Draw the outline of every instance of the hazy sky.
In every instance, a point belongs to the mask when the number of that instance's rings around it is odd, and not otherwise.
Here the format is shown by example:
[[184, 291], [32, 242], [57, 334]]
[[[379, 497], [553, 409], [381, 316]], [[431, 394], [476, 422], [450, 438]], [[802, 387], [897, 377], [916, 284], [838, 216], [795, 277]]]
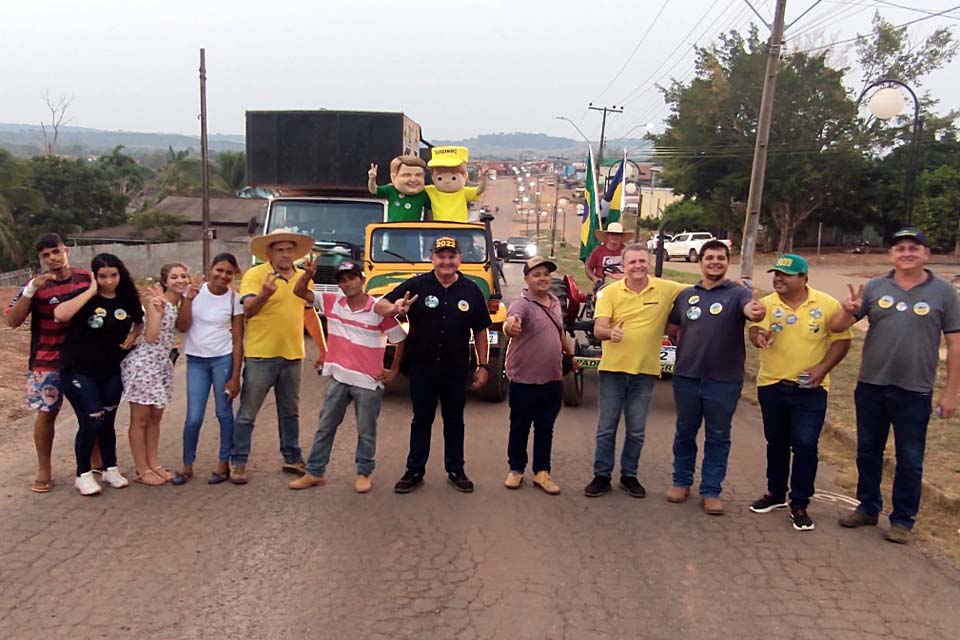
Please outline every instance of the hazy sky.
[[[570, 0], [404, 1], [178, 0], [150, 3], [133, 0], [2, 0], [0, 19], [0, 122], [38, 123], [45, 116], [41, 92], [72, 95], [71, 124], [95, 128], [197, 134], [199, 47], [207, 48], [209, 131], [242, 134], [246, 109], [358, 109], [404, 111], [420, 123], [428, 139], [469, 137], [480, 133], [526, 131], [578, 137], [573, 127], [554, 116], [567, 115], [591, 138], [599, 135], [600, 114], [586, 111], [587, 103], [626, 105], [625, 112], [608, 118], [608, 136], [620, 136], [639, 123], [658, 122], [667, 114], [653, 83], [692, 77], [692, 43], [708, 44], [721, 29], [745, 29], [754, 16], [743, 0], [666, 0]], [[810, 47], [867, 33], [875, 10], [897, 25], [958, 5], [954, 0], [824, 0], [788, 31], [788, 46]], [[941, 99], [941, 109], [960, 107], [957, 61], [929, 78], [925, 87]], [[912, 37], [920, 38], [939, 26], [960, 24], [960, 7], [951, 15], [929, 19], [909, 28]], [[788, 0], [788, 24], [816, 0]], [[771, 16], [774, 0], [752, 0], [765, 17]], [[662, 7], [663, 11], [629, 63], [623, 66]], [[852, 47], [845, 60], [854, 63]], [[643, 135], [642, 125], [630, 135]]]

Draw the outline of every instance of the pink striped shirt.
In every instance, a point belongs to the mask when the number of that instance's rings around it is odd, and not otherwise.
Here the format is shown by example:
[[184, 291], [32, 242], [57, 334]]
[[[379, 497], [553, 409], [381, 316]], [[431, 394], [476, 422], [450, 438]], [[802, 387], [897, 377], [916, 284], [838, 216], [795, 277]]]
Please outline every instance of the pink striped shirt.
[[314, 293], [314, 306], [327, 318], [327, 354], [322, 373], [342, 383], [369, 389], [383, 388], [383, 384], [375, 379], [382, 373], [384, 356], [387, 341], [396, 344], [406, 339], [406, 333], [394, 317], [381, 316], [373, 311], [376, 299], [368, 295], [365, 306], [357, 311], [352, 311], [343, 292]]

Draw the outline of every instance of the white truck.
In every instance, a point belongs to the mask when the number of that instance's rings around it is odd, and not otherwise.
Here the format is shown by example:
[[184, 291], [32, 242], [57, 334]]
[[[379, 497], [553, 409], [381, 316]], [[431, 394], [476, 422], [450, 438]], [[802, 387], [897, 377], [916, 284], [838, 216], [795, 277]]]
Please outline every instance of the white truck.
[[[718, 240], [711, 232], [684, 232], [675, 236], [670, 240], [664, 243], [665, 257], [667, 260], [675, 258], [683, 258], [690, 262], [697, 262], [700, 249], [707, 241], [714, 240]], [[722, 242], [732, 249], [732, 242], [729, 240], [720, 240]]]

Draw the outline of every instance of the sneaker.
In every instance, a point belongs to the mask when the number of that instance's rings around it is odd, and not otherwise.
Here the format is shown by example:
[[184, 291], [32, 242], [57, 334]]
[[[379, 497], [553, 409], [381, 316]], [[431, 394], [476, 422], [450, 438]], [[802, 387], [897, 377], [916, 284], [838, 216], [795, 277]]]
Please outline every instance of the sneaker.
[[287, 462], [284, 462], [281, 468], [283, 472], [288, 473], [299, 475], [304, 475], [306, 472], [306, 467], [305, 462], [302, 461], [298, 462], [291, 463]]
[[786, 508], [789, 506], [784, 497], [775, 497], [768, 493], [763, 496], [752, 503], [749, 508], [753, 513], [767, 513], [777, 509]]
[[591, 482], [584, 488], [584, 495], [588, 497], [598, 497], [611, 491], [611, 479], [603, 476], [595, 476]]
[[368, 475], [358, 474], [356, 478], [354, 487], [356, 493], [360, 493], [362, 494], [370, 492], [372, 488], [372, 482]]
[[838, 524], [843, 527], [854, 528], [865, 526], [876, 526], [878, 523], [878, 515], [869, 515], [857, 510], [856, 510], [839, 517]]
[[668, 502], [677, 504], [685, 502], [688, 498], [690, 493], [690, 487], [673, 486], [665, 492], [665, 497]]
[[619, 482], [619, 486], [627, 492], [631, 496], [637, 498], [644, 498], [646, 494], [645, 489], [639, 482], [636, 477], [630, 476], [621, 476]]
[[793, 527], [799, 531], [805, 531], [814, 530], [815, 526], [806, 509], [807, 508], [797, 507], [795, 508], [791, 508], [790, 518], [793, 522]]
[[709, 515], [715, 515], [713, 516], [723, 515], [724, 511], [724, 503], [719, 497], [715, 496], [703, 497], [703, 507], [705, 512]]
[[459, 491], [465, 493], [470, 493], [474, 491], [474, 484], [466, 475], [464, 471], [457, 472], [452, 472], [448, 473], [448, 482], [452, 485]]
[[301, 477], [296, 480], [292, 481], [288, 484], [288, 487], [293, 490], [301, 490], [310, 488], [316, 486], [324, 485], [326, 481], [323, 476], [314, 476], [308, 473], [304, 473]]
[[95, 478], [92, 471], [88, 471], [75, 478], [75, 488], [82, 494], [80, 495], [89, 496], [96, 495], [101, 493], [101, 487]]
[[912, 539], [913, 535], [911, 530], [899, 525], [894, 524], [885, 532], [884, 537], [887, 541], [899, 544], [908, 544]]
[[540, 488], [546, 493], [550, 495], [556, 495], [560, 493], [560, 487], [553, 481], [548, 472], [544, 470], [535, 474], [533, 481], [534, 485]]
[[395, 485], [394, 489], [395, 493], [399, 493], [403, 494], [412, 492], [423, 483], [423, 475], [407, 471], [404, 475]]
[[101, 482], [103, 482], [114, 488], [120, 489], [129, 486], [129, 481], [122, 475], [117, 467], [113, 466], [106, 469], [101, 475]]
[[245, 463], [231, 463], [229, 465], [229, 478], [232, 483], [236, 485], [243, 485], [247, 484], [246, 465]]
[[511, 470], [508, 474], [504, 482], [506, 488], [513, 490], [520, 488], [524, 477], [523, 473]]

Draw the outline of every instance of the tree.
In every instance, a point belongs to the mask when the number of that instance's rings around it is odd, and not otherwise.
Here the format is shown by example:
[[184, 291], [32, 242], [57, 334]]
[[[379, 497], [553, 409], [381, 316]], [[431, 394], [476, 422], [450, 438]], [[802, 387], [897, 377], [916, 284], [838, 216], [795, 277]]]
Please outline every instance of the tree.
[[180, 239], [181, 229], [186, 220], [182, 215], [152, 209], [138, 214], [133, 219], [134, 226], [140, 233], [142, 237], [159, 242], [175, 242]]
[[246, 160], [244, 152], [233, 152], [225, 151], [217, 154], [215, 173], [223, 182], [226, 187], [234, 194], [242, 189], [245, 185], [245, 178]]
[[103, 169], [96, 164], [83, 160], [51, 156], [36, 156], [28, 161], [29, 174], [24, 185], [42, 194], [47, 206], [41, 212], [32, 212], [19, 222], [35, 229], [53, 230], [62, 233], [71, 233], [124, 223], [127, 198], [114, 190]]
[[939, 168], [923, 173], [919, 181], [920, 195], [916, 208], [914, 223], [919, 227], [924, 229], [931, 249], [947, 251], [958, 249], [958, 224], [960, 224], [960, 169], [943, 164]]
[[50, 117], [49, 130], [46, 123], [41, 122], [41, 129], [44, 140], [44, 152], [48, 155], [55, 155], [60, 128], [64, 121], [67, 112], [72, 102], [72, 97], [62, 94], [55, 98], [51, 96], [49, 90], [44, 90], [41, 95], [44, 102], [50, 113]]
[[29, 239], [29, 234], [16, 220], [27, 212], [42, 211], [45, 205], [43, 195], [23, 185], [28, 172], [24, 163], [18, 160], [5, 150], [0, 149], [0, 264], [5, 269], [20, 266], [24, 257], [22, 248]]
[[114, 190], [128, 200], [128, 210], [137, 211], [143, 204], [146, 185], [153, 173], [151, 170], [139, 164], [131, 157], [123, 153], [124, 145], [118, 145], [108, 154], [102, 156], [96, 161]]
[[700, 201], [689, 199], [685, 199], [668, 204], [663, 213], [666, 222], [665, 228], [673, 233], [696, 230], [701, 231], [710, 229], [713, 225], [710, 214]]

